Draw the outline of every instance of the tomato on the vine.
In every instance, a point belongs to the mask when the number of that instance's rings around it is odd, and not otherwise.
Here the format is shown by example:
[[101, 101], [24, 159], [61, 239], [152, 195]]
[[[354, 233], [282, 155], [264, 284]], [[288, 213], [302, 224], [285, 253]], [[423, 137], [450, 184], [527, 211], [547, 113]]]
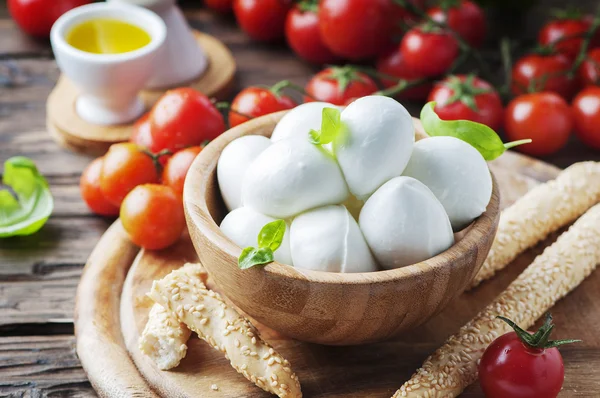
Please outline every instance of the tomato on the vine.
[[572, 103], [572, 108], [575, 126], [575, 132], [579, 139], [592, 148], [600, 150], [600, 87], [594, 86], [590, 86], [581, 91], [575, 98]]
[[261, 116], [280, 111], [294, 108], [297, 104], [289, 97], [281, 94], [277, 84], [271, 88], [253, 87], [249, 87], [241, 91], [234, 99], [231, 104], [231, 110], [229, 113], [229, 125], [233, 127], [245, 122], [251, 118]]
[[[383, 74], [393, 76], [399, 79], [410, 81], [424, 78], [424, 76], [419, 72], [407, 67], [403, 54], [398, 47], [378, 59], [376, 65], [377, 71]], [[424, 83], [419, 85], [402, 91], [395, 97], [412, 100], [422, 100], [426, 99], [432, 87], [430, 83]], [[386, 88], [392, 87], [399, 82], [389, 79], [382, 78], [381, 81]]]
[[553, 54], [547, 55], [531, 54], [523, 57], [517, 61], [512, 70], [512, 92], [516, 95], [522, 94], [527, 92], [544, 91], [551, 91], [561, 95], [564, 99], [569, 99], [574, 95], [578, 88], [578, 83], [576, 78], [567, 76], [572, 63], [568, 58], [561, 54]]
[[146, 249], [156, 250], [165, 248], [176, 242], [180, 237], [185, 227], [185, 219], [182, 200], [171, 187], [155, 184], [145, 184], [136, 187], [124, 198], [120, 211], [120, 219], [132, 242]]
[[481, 388], [487, 398], [556, 398], [562, 387], [564, 379], [564, 366], [562, 357], [557, 347], [566, 344], [578, 342], [580, 340], [549, 340], [550, 335], [553, 328], [552, 317], [548, 315], [544, 324], [536, 333], [530, 333], [520, 328], [513, 322], [503, 317], [498, 317], [510, 325], [515, 331], [503, 335], [492, 342], [484, 352], [479, 364], [479, 377]]
[[165, 165], [162, 175], [162, 182], [163, 184], [171, 187], [179, 196], [183, 195], [183, 187], [187, 173], [192, 163], [196, 157], [201, 151], [203, 147], [197, 146], [184, 149], [174, 154]]
[[580, 81], [583, 86], [593, 85], [600, 86], [600, 48], [596, 48], [588, 52], [586, 59], [582, 63], [579, 68], [578, 73]]
[[472, 75], [467, 76], [462, 75], [458, 76], [449, 76], [442, 81], [435, 84], [427, 100], [436, 102], [435, 110], [438, 116], [444, 120], [469, 120], [484, 124], [497, 131], [501, 128], [503, 119], [503, 108], [501, 99], [496, 90], [487, 82]]
[[233, 0], [233, 8], [236, 19], [242, 30], [248, 34], [251, 38], [261, 41], [273, 41], [283, 38], [286, 16], [292, 5], [291, 0]]
[[446, 23], [449, 28], [456, 32], [466, 41], [471, 45], [475, 47], [481, 47], [485, 39], [487, 28], [487, 24], [484, 11], [475, 3], [469, 0], [454, 0], [430, 9], [427, 12], [430, 17], [437, 22]]
[[419, 71], [423, 76], [430, 77], [441, 75], [448, 71], [458, 56], [459, 52], [459, 47], [455, 38], [448, 32], [429, 25], [425, 25], [410, 29], [403, 38], [401, 44], [401, 51], [404, 57], [406, 64], [410, 69]]
[[514, 141], [531, 138], [534, 142], [519, 147], [519, 150], [530, 155], [539, 156], [549, 155], [561, 149], [567, 142], [573, 127], [573, 118], [571, 110], [565, 100], [555, 93], [549, 92], [539, 92], [541, 93], [524, 94], [513, 99], [508, 105], [505, 112], [504, 127], [509, 141]]
[[158, 101], [150, 112], [149, 119], [152, 138], [154, 143], [153, 152], [157, 152], [167, 149], [174, 152], [185, 147], [199, 145], [206, 141], [211, 141], [225, 131], [225, 125], [223, 117], [217, 108], [211, 103], [210, 99], [195, 89], [189, 88], [177, 88], [166, 92]]
[[119, 214], [119, 207], [109, 202], [101, 191], [100, 184], [101, 172], [103, 164], [103, 158], [101, 157], [92, 161], [83, 172], [80, 179], [80, 189], [81, 195], [89, 208], [96, 214], [107, 216], [115, 216]]
[[[549, 22], [543, 26], [538, 35], [538, 42], [542, 45], [547, 46], [551, 46], [559, 52], [573, 59], [578, 55], [583, 41], [583, 37], [590, 28], [592, 24], [592, 18], [585, 16], [578, 12], [563, 12], [558, 18]], [[599, 32], [592, 38], [590, 49], [600, 44], [600, 32]]]
[[51, 28], [55, 21], [64, 13], [74, 8], [90, 3], [92, 0], [8, 0], [8, 7], [9, 13], [23, 31], [30, 35], [37, 37], [44, 38], [49, 36]]
[[307, 96], [305, 98], [305, 102], [318, 101], [328, 102], [337, 105], [345, 105], [350, 101], [357, 98], [373, 94], [378, 89], [376, 83], [367, 75], [349, 66], [343, 67], [328, 67], [311, 78], [306, 87]]
[[101, 171], [100, 186], [102, 193], [109, 202], [118, 207], [125, 197], [132, 189], [141, 184], [152, 183], [157, 183], [159, 180], [159, 174], [155, 163], [151, 155], [147, 153], [140, 147], [133, 143], [118, 143], [111, 146], [105, 155]]
[[286, 38], [288, 43], [294, 52], [302, 58], [312, 63], [321, 64], [333, 62], [336, 58], [332, 51], [324, 44], [319, 27], [318, 2], [315, 0], [303, 0], [295, 5], [292, 10], [288, 13], [285, 28]]
[[232, 11], [233, 4], [233, 0], [204, 0], [205, 5], [210, 8], [218, 12], [223, 13], [227, 13]]

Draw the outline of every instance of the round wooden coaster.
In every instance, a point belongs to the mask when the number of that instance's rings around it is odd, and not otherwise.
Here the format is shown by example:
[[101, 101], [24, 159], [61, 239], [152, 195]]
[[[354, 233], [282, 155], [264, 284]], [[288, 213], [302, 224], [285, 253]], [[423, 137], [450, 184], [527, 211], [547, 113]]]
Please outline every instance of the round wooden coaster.
[[[70, 150], [93, 155], [100, 155], [106, 152], [113, 143], [129, 140], [133, 124], [112, 126], [104, 126], [92, 124], [80, 118], [75, 109], [75, 103], [78, 93], [77, 88], [64, 75], [59, 78], [56, 86], [49, 96], [47, 102], [47, 128], [49, 133], [58, 144]], [[214, 37], [197, 31], [193, 31], [199, 46], [202, 47], [208, 59], [208, 66], [202, 75], [194, 81], [181, 84], [181, 86], [190, 86], [210, 97], [222, 98], [226, 96], [231, 87], [236, 69], [235, 59], [227, 47], [220, 41]], [[169, 87], [162, 89], [145, 90], [141, 92], [141, 97], [148, 109], [152, 106]]]

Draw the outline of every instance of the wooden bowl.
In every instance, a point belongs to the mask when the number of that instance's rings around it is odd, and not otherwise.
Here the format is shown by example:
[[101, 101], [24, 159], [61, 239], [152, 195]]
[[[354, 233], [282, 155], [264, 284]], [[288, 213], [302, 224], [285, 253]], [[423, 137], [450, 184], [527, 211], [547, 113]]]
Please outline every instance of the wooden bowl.
[[499, 214], [499, 191], [495, 181], [491, 200], [486, 212], [474, 222], [450, 249], [426, 261], [402, 268], [368, 273], [344, 274], [305, 270], [274, 262], [262, 267], [240, 270], [236, 261], [242, 250], [221, 232], [219, 225], [227, 212], [219, 191], [216, 174], [217, 161], [222, 151], [228, 143], [239, 137], [252, 134], [270, 136], [276, 124], [285, 113], [284, 111], [251, 120], [228, 131], [209, 144], [195, 160], [189, 171], [184, 190], [184, 204], [189, 231], [200, 260], [223, 293], [241, 309], [258, 321], [286, 335], [304, 341], [332, 345], [350, 345], [381, 341], [421, 324], [443, 309], [449, 302], [463, 291], [479, 269], [487, 256], [497, 229]]

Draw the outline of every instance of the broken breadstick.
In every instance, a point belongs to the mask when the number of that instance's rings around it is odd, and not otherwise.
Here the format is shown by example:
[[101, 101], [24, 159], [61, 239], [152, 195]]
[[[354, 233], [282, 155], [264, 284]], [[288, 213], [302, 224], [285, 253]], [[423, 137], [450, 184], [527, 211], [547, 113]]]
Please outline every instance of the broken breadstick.
[[392, 397], [410, 397], [449, 398], [458, 396], [466, 387], [477, 379], [477, 364], [486, 348], [494, 339], [511, 330], [509, 325], [495, 318], [500, 315], [511, 319], [522, 328], [527, 329], [559, 300], [579, 285], [596, 267], [600, 260], [600, 205], [596, 205], [586, 213], [566, 232], [559, 237], [555, 243], [545, 249], [507, 289], [473, 319], [461, 328], [458, 333], [450, 337], [445, 344], [426, 360], [421, 368]]
[[263, 341], [254, 326], [244, 317], [225, 303], [218, 293], [207, 289], [204, 283], [198, 278], [191, 276], [183, 270], [175, 270], [161, 280], [155, 281], [149, 294], [152, 299], [173, 313], [179, 321], [184, 323], [202, 339], [221, 352], [230, 360], [231, 366], [249, 380], [264, 390], [282, 397], [294, 398], [302, 396], [298, 378], [292, 371], [289, 363], [267, 343]]
[[[187, 351], [187, 342], [191, 334], [191, 332], [187, 326], [179, 321], [175, 316], [165, 309], [159, 304], [154, 304], [149, 313], [148, 320], [143, 332], [139, 340], [139, 347], [140, 351], [151, 358], [156, 364], [159, 369], [166, 370], [176, 367], [185, 356]], [[192, 276], [200, 278], [204, 281], [207, 279], [207, 273], [201, 265], [192, 263], [183, 265], [181, 270]]]
[[476, 286], [483, 281], [490, 278], [498, 271], [510, 264], [519, 254], [543, 240], [551, 233], [572, 222], [579, 217], [592, 206], [600, 202], [600, 163], [592, 162], [582, 162], [573, 165], [561, 172], [557, 179], [548, 182], [535, 187], [512, 205], [504, 210], [501, 214], [497, 233], [487, 258], [471, 283], [471, 288]]

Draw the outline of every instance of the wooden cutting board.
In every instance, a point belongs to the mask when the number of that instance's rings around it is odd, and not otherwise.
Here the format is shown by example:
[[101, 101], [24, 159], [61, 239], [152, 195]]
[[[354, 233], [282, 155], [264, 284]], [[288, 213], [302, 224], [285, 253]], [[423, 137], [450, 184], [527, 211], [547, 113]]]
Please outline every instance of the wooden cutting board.
[[[147, 397], [263, 397], [270, 396], [235, 372], [222, 355], [194, 336], [190, 341], [187, 356], [177, 368], [170, 371], [161, 371], [137, 349], [137, 341], [146, 321], [151, 302], [145, 296], [154, 280], [189, 261], [196, 261], [197, 257], [188, 238], [183, 238], [177, 245], [162, 251], [138, 251], [128, 240], [118, 220], [104, 235], [88, 261], [77, 294], [76, 321], [77, 349], [83, 365], [94, 387], [101, 396], [120, 397], [130, 396]], [[328, 347], [291, 340], [261, 325], [257, 325], [263, 337], [288, 359], [300, 379], [305, 397], [390, 397], [432, 351], [504, 289], [553, 238], [543, 244], [524, 254], [492, 280], [462, 295], [440, 314], [422, 326], [389, 342], [351, 347]], [[560, 302], [553, 311], [558, 328], [557, 338], [584, 338], [584, 344], [565, 347], [566, 381], [561, 397], [578, 396], [596, 396], [598, 375], [584, 365], [589, 359], [583, 346], [600, 347], [600, 337], [595, 337], [600, 318], [592, 297], [599, 297], [600, 277], [593, 275], [594, 283], [586, 282], [573, 294]], [[490, 164], [500, 188], [504, 208], [540, 182], [555, 178], [560, 171], [552, 165], [514, 153], [508, 153]], [[477, 383], [466, 389], [463, 397], [483, 397]], [[578, 299], [572, 299], [579, 294], [584, 294]]]

